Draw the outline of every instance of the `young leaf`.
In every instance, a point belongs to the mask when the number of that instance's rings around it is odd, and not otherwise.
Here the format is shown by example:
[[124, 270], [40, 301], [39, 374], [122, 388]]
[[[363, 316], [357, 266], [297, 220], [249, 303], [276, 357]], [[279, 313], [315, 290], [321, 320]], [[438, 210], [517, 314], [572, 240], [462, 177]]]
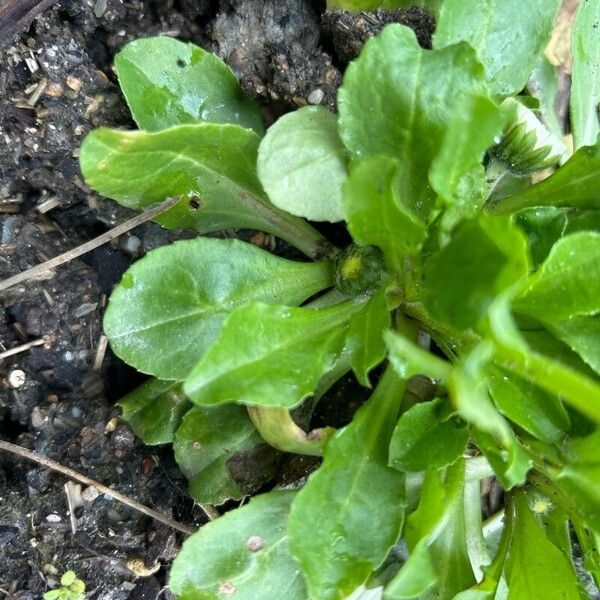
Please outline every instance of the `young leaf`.
[[555, 244], [546, 260], [537, 272], [531, 277], [525, 290], [514, 302], [515, 309], [550, 323], [575, 316], [590, 315], [600, 311], [600, 233], [592, 232], [580, 232], [564, 237]]
[[439, 397], [431, 402], [425, 402], [415, 405], [402, 415], [394, 430], [390, 446], [389, 457], [390, 466], [403, 471], [421, 471], [440, 468], [452, 463], [465, 451], [468, 435], [467, 428], [455, 419]]
[[509, 220], [491, 220], [482, 217], [477, 221], [468, 222], [459, 227], [448, 244], [429, 258], [424, 267], [423, 299], [433, 315], [461, 329], [475, 326], [484, 315], [494, 298], [502, 291], [528, 273], [528, 266], [526, 242], [520, 231]]
[[311, 106], [302, 108], [281, 117], [270, 127], [259, 148], [257, 168], [259, 178], [273, 205], [292, 214], [316, 221], [336, 222], [343, 220], [342, 203], [342, 185], [347, 176], [348, 153], [338, 136], [337, 117], [324, 107]]
[[[168, 228], [195, 228], [201, 233], [236, 227], [260, 229], [279, 236], [314, 256], [314, 244], [322, 239], [307, 223], [272, 206], [266, 198], [256, 175], [256, 159], [260, 138], [252, 131], [230, 124], [199, 123], [192, 125], [182, 125], [154, 133], [121, 131], [102, 128], [94, 131], [85, 139], [80, 152], [80, 165], [87, 184], [103, 195], [109, 197], [130, 208], [142, 209], [167, 197], [182, 195], [182, 201], [156, 219]], [[195, 203], [188, 202], [195, 197]], [[313, 251], [306, 250], [312, 245]]]
[[508, 214], [524, 208], [542, 206], [570, 207], [575, 208], [600, 208], [600, 199], [596, 191], [600, 183], [600, 143], [593, 146], [582, 147], [560, 168], [551, 176], [539, 183], [516, 193], [504, 197], [498, 196], [486, 204], [487, 210], [500, 214]]
[[386, 351], [385, 343], [382, 336], [383, 332], [391, 327], [391, 315], [386, 296], [386, 288], [384, 284], [351, 319], [346, 340], [346, 347], [350, 355], [352, 369], [360, 383], [366, 387], [371, 387], [369, 379], [369, 372], [385, 359]]
[[514, 222], [521, 228], [528, 238], [529, 249], [533, 264], [536, 267], [545, 261], [553, 246], [560, 238], [564, 234], [567, 222], [567, 216], [564, 209], [560, 209], [555, 207], [539, 207], [521, 210], [514, 215]]
[[331, 370], [344, 346], [349, 320], [363, 305], [362, 300], [346, 302], [326, 308], [317, 309], [274, 306], [261, 303], [248, 304], [232, 312], [222, 329], [217, 340], [204, 355], [184, 382], [184, 391], [194, 403], [206, 405], [236, 402], [252, 405], [290, 407], [295, 406], [312, 393], [322, 376]]
[[327, 263], [300, 263], [279, 258], [250, 244], [234, 240], [195, 238], [153, 250], [129, 269], [112, 295], [104, 319], [105, 331], [116, 354], [139, 370], [163, 379], [182, 380], [217, 337], [223, 322], [231, 311], [252, 301], [298, 304], [330, 284], [332, 279], [331, 265]]
[[509, 592], [507, 600], [518, 600], [535, 597], [551, 600], [572, 599], [580, 599], [580, 594], [577, 579], [572, 565], [562, 552], [551, 543], [529, 509], [524, 493], [514, 493], [514, 505], [508, 509], [513, 511], [514, 522], [511, 542], [505, 569]]
[[236, 600], [282, 600], [306, 600], [308, 594], [296, 565], [289, 553], [285, 525], [291, 503], [295, 496], [294, 492], [271, 492], [253, 498], [248, 505], [230, 512], [216, 520], [206, 524], [196, 533], [186, 540], [172, 567], [168, 586], [179, 600], [221, 600], [226, 597], [235, 595]]
[[244, 407], [233, 405], [218, 407], [195, 407], [188, 412], [176, 432], [173, 447], [177, 463], [188, 480], [190, 494], [196, 502], [218, 505], [230, 499], [239, 500], [268, 480], [272, 472], [261, 478], [260, 473], [253, 473], [253, 476], [259, 475], [253, 490], [244, 489], [236, 481], [228, 467], [229, 461], [262, 444], [262, 439], [252, 424]]
[[304, 573], [310, 597], [321, 600], [344, 599], [367, 580], [372, 571], [380, 565], [399, 536], [403, 521], [404, 476], [387, 466], [388, 444], [404, 389], [404, 383], [388, 368], [369, 401], [356, 414], [352, 423], [335, 435], [325, 448], [323, 464], [310, 478], [293, 503], [288, 524], [291, 551]]
[[573, 56], [570, 114], [575, 148], [595, 144], [600, 130], [600, 126], [598, 118], [598, 107], [600, 103], [600, 82], [598, 75], [600, 68], [600, 40], [597, 29], [600, 18], [600, 5], [596, 2], [585, 1], [580, 3], [573, 27], [571, 39], [571, 48]]
[[416, 252], [425, 238], [425, 224], [404, 203], [400, 165], [397, 160], [386, 156], [373, 156], [354, 163], [351, 167], [350, 175], [344, 186], [343, 207], [349, 230], [357, 243], [376, 245], [382, 250], [389, 270], [398, 273], [403, 272], [403, 256]]
[[[445, 0], [441, 8], [433, 43], [435, 48], [441, 48], [462, 41], [468, 42], [476, 51], [485, 68], [491, 94], [507, 96], [517, 93], [522, 90], [549, 40], [556, 15], [560, 4], [560, 0], [533, 0], [528, 3], [526, 13], [521, 13], [522, 5], [520, 0], [488, 0], [483, 4], [478, 0]], [[515, 19], [517, 12], [521, 17]]]
[[218, 56], [190, 43], [184, 43], [166, 35], [135, 40], [126, 45], [115, 57], [115, 66], [121, 88], [134, 118], [140, 129], [155, 131], [182, 124], [203, 121], [219, 123], [235, 123], [254, 130], [261, 135], [264, 130], [258, 104], [245, 99], [236, 77], [232, 71]]
[[422, 218], [426, 220], [433, 205], [434, 197], [427, 181], [429, 168], [438, 151], [452, 114], [454, 105], [472, 94], [485, 95], [484, 72], [472, 49], [463, 43], [436, 51], [421, 50], [412, 29], [396, 24], [389, 25], [377, 36], [366, 43], [359, 58], [347, 67], [343, 84], [338, 93], [340, 136], [355, 157], [363, 158], [377, 153], [399, 158], [403, 170], [404, 197], [411, 200], [409, 208]]
[[503, 369], [490, 365], [487, 370], [487, 381], [490, 393], [495, 404], [502, 414], [531, 434], [543, 441], [550, 444], [559, 441], [569, 429], [570, 425], [568, 416], [558, 397]]
[[[509, 112], [503, 110], [487, 97], [470, 95], [454, 105], [448, 128], [443, 138], [439, 152], [433, 161], [429, 173], [429, 180], [433, 189], [440, 195], [447, 204], [454, 205], [464, 204], [469, 198], [465, 193], [465, 181], [476, 170], [484, 180], [484, 169], [478, 170], [486, 150], [492, 146], [496, 138], [501, 134], [509, 116]], [[469, 205], [459, 207], [467, 216], [474, 216], [474, 211], [483, 201], [483, 195]], [[486, 189], [483, 183], [479, 188]]]
[[146, 445], [155, 445], [173, 442], [175, 432], [186, 412], [191, 408], [191, 404], [184, 395], [179, 382], [150, 379], [120, 400], [118, 404], [123, 412], [122, 417], [136, 435], [142, 439]]

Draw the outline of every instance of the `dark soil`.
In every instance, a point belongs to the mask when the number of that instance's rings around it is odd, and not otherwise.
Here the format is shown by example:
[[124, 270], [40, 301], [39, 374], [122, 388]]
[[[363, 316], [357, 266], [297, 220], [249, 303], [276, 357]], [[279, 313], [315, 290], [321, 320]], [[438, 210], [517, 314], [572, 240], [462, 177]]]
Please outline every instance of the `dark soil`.
[[[322, 3], [305, 0], [64, 0], [56, 4], [45, 0], [4, 0], [0, 15], [0, 104], [0, 280], [28, 268], [98, 235], [132, 214], [112, 202], [97, 197], [85, 186], [78, 169], [77, 150], [89, 130], [100, 125], [134, 127], [110, 69], [115, 51], [132, 39], [161, 33], [190, 40], [219, 53], [239, 75], [246, 93], [260, 100], [271, 114], [312, 103], [333, 107], [344, 64], [390, 17], [381, 15], [360, 19], [339, 14], [322, 19]], [[0, 352], [40, 339], [38, 346], [0, 361], [0, 436], [54, 459], [188, 525], [200, 525], [205, 518], [186, 493], [186, 483], [174, 463], [170, 448], [146, 448], [119, 419], [113, 402], [140, 383], [140, 377], [102, 348], [101, 318], [107, 295], [131, 261], [152, 248], [169, 242], [177, 235], [147, 223], [124, 237], [50, 273], [0, 294]], [[182, 535], [91, 489], [83, 489], [73, 534], [63, 477], [0, 453], [0, 588], [12, 599], [38, 599], [69, 568], [87, 583], [88, 597], [98, 599], [152, 599], [171, 596], [164, 584], [169, 564], [182, 541]], [[425, 13], [415, 9], [391, 16], [414, 27], [425, 46], [434, 24]], [[287, 484], [314, 467], [314, 461], [284, 457], [276, 479]], [[258, 233], [251, 240], [269, 247], [271, 239]], [[28, 21], [37, 8], [46, 8], [32, 23]], [[10, 23], [1, 19], [14, 7]]]

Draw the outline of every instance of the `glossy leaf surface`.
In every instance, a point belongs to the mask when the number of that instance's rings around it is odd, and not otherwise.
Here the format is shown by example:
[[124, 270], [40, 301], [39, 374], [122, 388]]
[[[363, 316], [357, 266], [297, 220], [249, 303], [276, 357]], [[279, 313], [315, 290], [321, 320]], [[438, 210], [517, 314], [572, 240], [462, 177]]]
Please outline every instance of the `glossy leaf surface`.
[[221, 600], [225, 597], [235, 595], [236, 600], [282, 600], [306, 600], [306, 589], [296, 565], [289, 553], [285, 526], [294, 492], [271, 492], [252, 499], [248, 505], [230, 512], [216, 520], [205, 525], [185, 542], [172, 567], [169, 582], [170, 588], [179, 600]]
[[229, 460], [241, 459], [241, 454], [254, 448], [262, 443], [262, 439], [252, 424], [244, 407], [233, 405], [218, 407], [194, 407], [186, 415], [176, 433], [173, 447], [176, 460], [180, 468], [189, 481], [189, 493], [196, 502], [218, 505], [230, 499], [239, 500], [253, 490], [243, 489], [235, 479], [228, 466]]
[[347, 176], [347, 151], [338, 136], [337, 117], [325, 108], [313, 106], [303, 108], [280, 117], [270, 128], [259, 146], [258, 161], [258, 176], [272, 203], [276, 206], [292, 214], [316, 221], [338, 222], [344, 218], [342, 210], [342, 185]]
[[452, 463], [465, 451], [468, 435], [467, 427], [452, 417], [451, 411], [439, 398], [432, 401], [416, 404], [401, 416], [394, 430], [390, 446], [389, 457], [390, 465], [402, 471], [421, 471], [440, 468]]
[[278, 258], [250, 244], [234, 240], [196, 238], [154, 250], [130, 268], [112, 294], [104, 319], [104, 327], [114, 352], [139, 370], [164, 379], [182, 380], [217, 337], [225, 319], [232, 310], [253, 301], [298, 304], [331, 283], [331, 267], [326, 263], [300, 263]]
[[[356, 157], [362, 158], [375, 154], [384, 154], [399, 159], [403, 169], [402, 180], [406, 196], [411, 199], [410, 209], [423, 218], [427, 218], [434, 199], [427, 180], [429, 168], [438, 151], [453, 111], [454, 104], [464, 100], [468, 94], [485, 94], [484, 73], [472, 49], [463, 43], [436, 51], [421, 50], [412, 29], [395, 24], [388, 26], [377, 36], [366, 43], [359, 58], [347, 67], [343, 84], [338, 93], [338, 103], [340, 118], [340, 134], [345, 144]], [[419, 151], [414, 150], [418, 142]]]
[[[532, 0], [528, 2], [526, 12], [522, 11], [523, 6], [520, 0], [445, 0], [442, 6], [434, 38], [434, 48], [440, 48], [462, 41], [468, 42], [476, 51], [485, 68], [490, 92], [495, 95], [507, 95], [514, 94], [522, 90], [549, 40], [557, 11], [560, 4], [560, 0]], [[515, 19], [515, 14], [519, 14], [519, 18]]]
[[600, 311], [600, 233], [592, 232], [580, 232], [564, 237], [555, 244], [547, 258], [540, 268], [531, 278], [525, 291], [515, 301], [514, 305], [517, 310], [549, 322], [557, 321], [575, 316], [590, 315]]
[[353, 163], [349, 177], [344, 187], [343, 207], [347, 223], [354, 240], [362, 244], [378, 246], [383, 252], [387, 267], [394, 272], [403, 272], [403, 257], [416, 251], [425, 238], [425, 223], [404, 204], [401, 179], [402, 172], [397, 160], [384, 156], [375, 156]]
[[122, 416], [134, 433], [148, 445], [155, 445], [173, 442], [175, 431], [181, 422], [184, 414], [191, 408], [191, 404], [184, 395], [179, 382], [150, 379], [121, 399], [118, 403], [123, 412]]
[[256, 303], [246, 305], [233, 312], [222, 329], [218, 339], [204, 355], [184, 382], [184, 392], [197, 404], [211, 405], [229, 402], [238, 402], [251, 405], [294, 407], [314, 391], [321, 377], [331, 370], [344, 346], [349, 320], [361, 307], [361, 302], [349, 301], [332, 307], [319, 309], [294, 308]]
[[405, 384], [389, 369], [383, 376], [371, 398], [356, 414], [351, 424], [337, 433], [325, 447], [323, 464], [310, 478], [293, 503], [288, 526], [291, 550], [306, 578], [310, 598], [321, 600], [343, 599], [364, 583], [374, 569], [382, 563], [386, 555], [399, 536], [403, 521], [404, 476], [387, 466], [388, 445]]
[[315, 232], [303, 221], [273, 207], [267, 199], [256, 176], [256, 159], [260, 138], [253, 131], [229, 124], [200, 123], [192, 125], [182, 125], [154, 133], [121, 131], [103, 128], [95, 130], [85, 139], [80, 152], [80, 165], [87, 184], [100, 193], [130, 208], [143, 209], [170, 196], [182, 196], [182, 201], [156, 219], [168, 228], [194, 228], [203, 233], [222, 229], [244, 227], [267, 231], [295, 243], [301, 238], [315, 241]]
[[236, 77], [229, 67], [217, 56], [193, 44], [182, 42], [166, 35], [135, 40], [126, 45], [115, 57], [115, 66], [121, 87], [136, 123], [142, 130], [155, 131], [186, 123], [205, 121], [220, 123], [235, 123], [262, 133], [264, 129], [258, 105], [245, 99]]

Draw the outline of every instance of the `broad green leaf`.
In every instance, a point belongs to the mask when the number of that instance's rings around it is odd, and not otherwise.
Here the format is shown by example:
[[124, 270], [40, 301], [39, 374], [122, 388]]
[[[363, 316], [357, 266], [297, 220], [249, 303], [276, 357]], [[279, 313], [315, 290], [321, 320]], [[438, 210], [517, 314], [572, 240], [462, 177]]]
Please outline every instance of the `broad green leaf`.
[[464, 192], [466, 184], [473, 188], [473, 184], [467, 184], [469, 177], [480, 177], [481, 181], [477, 189], [485, 190], [483, 168], [480, 167], [484, 154], [493, 144], [497, 136], [501, 135], [509, 115], [487, 97], [471, 95], [454, 105], [452, 114], [438, 154], [433, 161], [429, 173], [429, 180], [432, 187], [445, 203], [456, 207], [465, 217], [474, 215], [476, 210], [484, 200], [484, 196], [470, 198]]
[[205, 121], [220, 123], [234, 123], [253, 129], [260, 134], [264, 131], [259, 106], [245, 99], [236, 77], [232, 71], [218, 56], [190, 43], [184, 43], [166, 35], [135, 40], [126, 45], [115, 57], [115, 66], [121, 88], [134, 118], [140, 129], [155, 131], [186, 123]]
[[424, 267], [423, 295], [424, 301], [433, 315], [460, 329], [464, 329], [475, 326], [484, 315], [494, 298], [502, 291], [528, 273], [526, 242], [524, 236], [509, 220], [491, 220], [487, 217], [466, 223], [459, 227], [448, 244], [429, 258]]
[[388, 444], [404, 389], [404, 383], [388, 368], [368, 402], [357, 412], [352, 423], [332, 437], [325, 448], [323, 464], [310, 478], [293, 503], [288, 524], [291, 551], [305, 576], [310, 597], [316, 600], [344, 599], [366, 580], [383, 561], [400, 534], [404, 516], [404, 476], [387, 466]]
[[337, 222], [343, 220], [342, 201], [342, 184], [346, 180], [348, 153], [339, 137], [336, 116], [324, 107], [311, 106], [302, 108], [281, 117], [268, 130], [259, 147], [257, 168], [259, 178], [272, 203], [279, 208], [289, 213], [315, 221]]
[[548, 206], [582, 208], [600, 208], [600, 195], [597, 191], [600, 184], [600, 144], [592, 146], [582, 147], [562, 166], [551, 176], [539, 183], [517, 193], [502, 197], [498, 196], [486, 205], [487, 209], [491, 212], [506, 214], [525, 208], [540, 206]]
[[208, 523], [184, 542], [182, 549], [176, 558], [170, 572], [169, 587], [179, 600], [221, 600], [232, 595], [237, 600], [306, 600], [307, 594], [301, 575], [289, 552], [285, 526], [294, 492], [283, 492], [272, 492], [255, 497], [245, 506], [232, 511], [214, 521]]
[[568, 430], [570, 425], [568, 416], [558, 397], [532, 384], [520, 377], [493, 366], [489, 366], [487, 370], [487, 381], [490, 393], [496, 406], [502, 414], [534, 436], [547, 443], [554, 443], [560, 440]]
[[435, 48], [441, 48], [462, 41], [468, 42], [477, 51], [477, 55], [484, 65], [491, 94], [509, 96], [522, 90], [549, 40], [558, 8], [561, 0], [530, 0], [527, 4], [527, 10], [523, 12], [523, 5], [520, 0], [444, 0], [440, 13], [433, 42]]
[[146, 445], [155, 445], [173, 442], [175, 432], [185, 413], [190, 409], [191, 404], [184, 395], [179, 382], [150, 379], [121, 399], [118, 403], [123, 412], [122, 417], [136, 435], [141, 438]]
[[242, 455], [263, 443], [260, 436], [252, 424], [244, 407], [233, 405], [219, 407], [195, 407], [188, 412], [176, 432], [173, 447], [176, 460], [181, 470], [189, 481], [189, 493], [196, 502], [218, 505], [230, 499], [239, 500], [269, 480], [272, 473], [252, 473], [256, 476], [254, 489], [249, 489], [237, 482], [228, 466], [230, 460], [242, 460]]
[[416, 252], [425, 238], [425, 225], [404, 202], [406, 198], [402, 185], [402, 170], [397, 160], [386, 156], [373, 156], [354, 163], [351, 167], [350, 175], [344, 186], [343, 207], [348, 228], [356, 242], [378, 246], [383, 251], [388, 269], [399, 274], [403, 271], [403, 257]]
[[348, 66], [343, 84], [338, 93], [338, 103], [340, 118], [340, 134], [345, 144], [357, 159], [380, 153], [398, 158], [402, 167], [403, 197], [410, 198], [411, 204], [407, 206], [423, 219], [427, 219], [435, 199], [427, 179], [430, 166], [436, 156], [452, 116], [455, 104], [474, 94], [485, 95], [484, 72], [472, 48], [463, 43], [436, 51], [421, 50], [412, 29], [393, 23], [385, 27], [379, 35], [366, 43], [359, 58]]
[[343, 348], [350, 318], [361, 308], [363, 300], [346, 302], [322, 309], [295, 308], [257, 303], [246, 305], [232, 312], [215, 343], [210, 347], [184, 382], [184, 391], [193, 402], [204, 405], [238, 402], [251, 405], [293, 407], [313, 393], [321, 377], [331, 370]]
[[598, 109], [600, 102], [600, 80], [598, 74], [600, 70], [600, 38], [598, 34], [598, 24], [600, 20], [600, 6], [597, 2], [587, 0], [580, 3], [571, 36], [571, 48], [573, 55], [570, 110], [571, 122], [575, 148], [595, 144], [600, 130], [600, 126], [598, 118]]
[[454, 462], [466, 449], [468, 434], [466, 426], [456, 419], [440, 398], [432, 401], [416, 404], [401, 416], [394, 430], [389, 451], [389, 458], [390, 466], [403, 471], [421, 471], [443, 467]]
[[250, 244], [234, 240], [195, 238], [156, 249], [130, 267], [112, 294], [104, 319], [104, 328], [115, 353], [138, 370], [165, 379], [182, 380], [216, 338], [227, 315], [236, 308], [257, 300], [264, 302], [298, 304], [330, 284], [332, 276], [330, 263], [300, 263], [279, 258]]
[[351, 319], [346, 340], [346, 347], [350, 355], [352, 369], [360, 383], [366, 387], [371, 387], [369, 379], [369, 372], [385, 359], [386, 351], [385, 343], [382, 336], [383, 332], [391, 327], [391, 315], [386, 296], [386, 286], [384, 285], [371, 297], [361, 310], [356, 313]]
[[517, 311], [531, 315], [549, 323], [581, 315], [591, 315], [600, 311], [600, 233], [592, 232], [581, 232], [572, 234], [561, 239], [555, 244], [547, 258], [538, 271], [531, 277], [525, 290], [514, 302], [514, 306]]
[[206, 123], [183, 125], [152, 133], [136, 131], [132, 132], [100, 128], [90, 133], [84, 141], [80, 153], [80, 165], [87, 184], [101, 194], [116, 200], [124, 206], [140, 210], [171, 196], [183, 196], [179, 203], [156, 219], [168, 228], [195, 228], [201, 233], [239, 227], [263, 230], [279, 236], [305, 251], [307, 242], [312, 244], [321, 239], [307, 223], [272, 206], [264, 194], [256, 175], [256, 159], [260, 138], [252, 131], [237, 125]]
[[596, 373], [600, 375], [600, 315], [593, 316], [578, 316], [558, 322], [552, 322], [549, 327], [553, 333], [579, 355]]
[[551, 543], [529, 509], [525, 496], [522, 492], [514, 494], [513, 505], [509, 510], [514, 510], [514, 518], [513, 532], [505, 570], [509, 591], [508, 600], [522, 600], [526, 598], [543, 598], [551, 600], [579, 599], [580, 595], [577, 579], [572, 565], [562, 552]]
[[592, 210], [572, 210], [567, 213], [567, 223], [565, 229], [565, 235], [568, 234], [581, 231], [600, 231], [600, 210], [590, 209]]
[[515, 222], [526, 235], [528, 239], [529, 249], [533, 264], [537, 268], [547, 257], [556, 241], [563, 235], [567, 222], [567, 216], [564, 210], [554, 207], [536, 207], [522, 210], [515, 214], [514, 218]]

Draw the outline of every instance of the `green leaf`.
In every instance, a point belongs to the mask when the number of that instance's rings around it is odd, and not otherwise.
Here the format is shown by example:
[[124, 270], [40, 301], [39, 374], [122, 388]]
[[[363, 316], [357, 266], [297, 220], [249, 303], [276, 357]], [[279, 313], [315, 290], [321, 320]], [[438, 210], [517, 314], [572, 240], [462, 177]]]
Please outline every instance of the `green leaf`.
[[351, 319], [346, 340], [346, 347], [350, 354], [352, 368], [359, 382], [366, 387], [371, 387], [369, 379], [369, 372], [376, 366], [382, 362], [386, 354], [386, 347], [382, 336], [383, 332], [391, 327], [391, 316], [386, 295], [386, 287], [384, 284]]
[[297, 567], [289, 552], [285, 526], [294, 492], [271, 492], [253, 498], [248, 505], [230, 512], [216, 520], [206, 524], [196, 533], [185, 541], [181, 551], [174, 561], [169, 580], [169, 587], [179, 600], [221, 600], [225, 597], [235, 595], [236, 600], [306, 600], [307, 596], [304, 584]]
[[260, 145], [258, 156], [258, 176], [272, 203], [279, 208], [292, 214], [316, 221], [336, 222], [343, 220], [342, 203], [342, 185], [347, 177], [347, 167], [348, 153], [338, 136], [337, 117], [324, 107], [311, 106], [302, 108], [281, 117], [270, 127]]
[[257, 300], [265, 302], [298, 304], [330, 284], [332, 279], [330, 263], [300, 263], [279, 258], [250, 244], [234, 240], [195, 238], [156, 249], [130, 267], [112, 295], [104, 319], [104, 328], [115, 353], [137, 369], [163, 379], [181, 380], [185, 377], [216, 338], [227, 315], [236, 308]]
[[525, 209], [515, 214], [514, 221], [526, 235], [528, 239], [529, 249], [533, 264], [537, 268], [547, 257], [556, 241], [563, 235], [567, 222], [567, 216], [564, 210], [554, 207], [539, 207]]
[[310, 597], [320, 600], [343, 599], [366, 581], [369, 576], [383, 561], [400, 534], [404, 516], [404, 476], [387, 466], [388, 444], [404, 389], [404, 383], [388, 368], [370, 399], [358, 412], [351, 423], [330, 440], [325, 449], [323, 464], [310, 478], [293, 503], [288, 525], [291, 551], [305, 576]]
[[505, 569], [509, 592], [507, 600], [521, 600], [525, 598], [545, 598], [549, 600], [578, 599], [580, 595], [577, 579], [572, 565], [562, 552], [551, 543], [529, 509], [525, 496], [522, 492], [514, 495], [514, 506], [510, 508], [514, 513], [514, 521], [513, 532]]
[[237, 402], [252, 405], [294, 407], [313, 392], [322, 376], [331, 370], [343, 348], [350, 318], [363, 305], [361, 300], [346, 302], [322, 309], [294, 308], [257, 303], [245, 305], [231, 313], [217, 340], [204, 355], [184, 382], [184, 391], [194, 403], [206, 405]]
[[562, 321], [550, 323], [549, 327], [553, 333], [579, 355], [596, 373], [600, 375], [600, 315], [593, 316], [578, 316]]
[[503, 487], [507, 491], [516, 486], [522, 486], [526, 481], [527, 475], [533, 464], [528, 454], [511, 431], [508, 435], [508, 441], [501, 445], [490, 435], [484, 431], [476, 430], [472, 432], [472, 438], [489, 462]]
[[388, 270], [398, 273], [403, 272], [403, 257], [416, 251], [425, 239], [425, 225], [404, 203], [405, 198], [402, 186], [402, 171], [397, 160], [384, 156], [373, 156], [352, 164], [349, 178], [344, 186], [343, 207], [349, 230], [354, 240], [362, 244], [378, 246], [383, 252]]
[[252, 490], [241, 487], [228, 467], [230, 460], [239, 460], [244, 453], [262, 444], [262, 439], [252, 424], [244, 407], [233, 405], [218, 407], [195, 407], [187, 413], [176, 433], [173, 447], [177, 463], [189, 481], [189, 493], [196, 502], [218, 505], [230, 499], [239, 500], [255, 490], [271, 478], [268, 473], [265, 478], [254, 472], [256, 485]]
[[[504, 111], [487, 97], [470, 95], [454, 105], [452, 114], [438, 154], [433, 161], [429, 173], [429, 180], [433, 189], [448, 204], [457, 206], [467, 216], [473, 216], [484, 199], [483, 195], [478, 198], [470, 198], [464, 194], [465, 182], [476, 172], [483, 182], [484, 178], [484, 169], [477, 170], [483, 160], [484, 154], [493, 144], [495, 139], [501, 134], [509, 116], [508, 112]], [[476, 202], [465, 202], [468, 198]], [[481, 188], [486, 189], [482, 183]]]
[[183, 393], [180, 382], [150, 379], [121, 399], [118, 403], [123, 412], [122, 417], [136, 435], [141, 438], [146, 445], [155, 445], [169, 443], [173, 441], [176, 430], [186, 412], [190, 409], [191, 405]]
[[568, 415], [557, 396], [539, 388], [520, 377], [493, 366], [489, 366], [487, 370], [487, 381], [490, 393], [495, 404], [502, 414], [534, 436], [547, 443], [554, 443], [561, 439], [568, 430], [570, 426]]
[[531, 277], [525, 290], [514, 302], [515, 309], [550, 323], [581, 315], [592, 315], [600, 310], [600, 233], [592, 232], [581, 232], [569, 235], [561, 239], [555, 244], [546, 260], [537, 272]]
[[520, 231], [508, 220], [491, 220], [482, 216], [478, 221], [467, 222], [458, 228], [449, 243], [426, 262], [424, 267], [423, 298], [433, 316], [461, 329], [475, 326], [485, 314], [493, 299], [502, 291], [528, 273], [526, 240]]
[[560, 0], [532, 0], [528, 3], [526, 13], [522, 12], [522, 3], [518, 0], [444, 0], [440, 13], [433, 42], [434, 48], [442, 48], [461, 41], [467, 42], [477, 51], [477, 55], [484, 65], [491, 94], [509, 96], [522, 90], [549, 40], [557, 12], [560, 4]]
[[384, 596], [385, 600], [416, 600], [423, 599], [425, 594], [435, 588], [438, 578], [433, 559], [429, 550], [427, 538], [423, 538], [411, 553], [407, 561], [386, 589]]
[[529, 93], [539, 101], [539, 107], [540, 117], [545, 126], [557, 137], [562, 137], [563, 133], [562, 125], [559, 119], [556, 108], [556, 99], [559, 88], [559, 82], [557, 70], [544, 55], [542, 55], [529, 80], [527, 86]]
[[322, 239], [307, 223], [272, 206], [264, 194], [256, 175], [256, 159], [260, 138], [253, 131], [229, 124], [200, 123], [192, 125], [183, 125], [152, 133], [136, 131], [132, 132], [100, 128], [90, 133], [84, 141], [80, 151], [80, 165], [87, 184], [101, 194], [116, 200], [124, 206], [141, 210], [170, 196], [182, 196], [182, 201], [156, 219], [168, 228], [195, 228], [201, 233], [236, 227], [259, 229], [278, 235], [303, 250]]
[[600, 68], [600, 39], [598, 35], [598, 24], [600, 20], [600, 5], [596, 2], [585, 1], [580, 3], [571, 36], [571, 48], [573, 56], [570, 113], [575, 149], [595, 144], [600, 130], [600, 126], [598, 118], [598, 107], [600, 103], [600, 82], [598, 75]]
[[600, 208], [600, 197], [596, 191], [600, 185], [600, 144], [581, 148], [561, 167], [552, 175], [543, 181], [520, 192], [503, 197], [497, 197], [485, 206], [491, 212], [502, 214], [512, 213], [523, 208], [541, 206], [548, 206], [582, 208]]
[[396, 469], [414, 472], [440, 468], [452, 463], [465, 451], [468, 435], [467, 428], [453, 417], [451, 412], [439, 397], [431, 402], [425, 402], [415, 405], [402, 415], [394, 430], [390, 446], [389, 463]]
[[234, 72], [219, 57], [191, 43], [184, 43], [166, 35], [136, 40], [126, 45], [115, 57], [115, 66], [121, 88], [134, 118], [140, 129], [151, 131], [166, 129], [175, 125], [205, 121], [220, 123], [235, 123], [254, 130], [261, 135], [264, 131], [259, 106], [245, 99]]
[[379, 35], [366, 43], [359, 58], [348, 66], [343, 84], [338, 93], [340, 133], [343, 141], [355, 157], [362, 158], [376, 154], [383, 154], [398, 158], [403, 170], [403, 197], [411, 200], [410, 209], [426, 220], [435, 200], [427, 179], [429, 168], [438, 151], [453, 113], [453, 106], [473, 94], [485, 95], [484, 74], [472, 48], [461, 44], [435, 51], [421, 50], [412, 29], [396, 24], [386, 26]]

